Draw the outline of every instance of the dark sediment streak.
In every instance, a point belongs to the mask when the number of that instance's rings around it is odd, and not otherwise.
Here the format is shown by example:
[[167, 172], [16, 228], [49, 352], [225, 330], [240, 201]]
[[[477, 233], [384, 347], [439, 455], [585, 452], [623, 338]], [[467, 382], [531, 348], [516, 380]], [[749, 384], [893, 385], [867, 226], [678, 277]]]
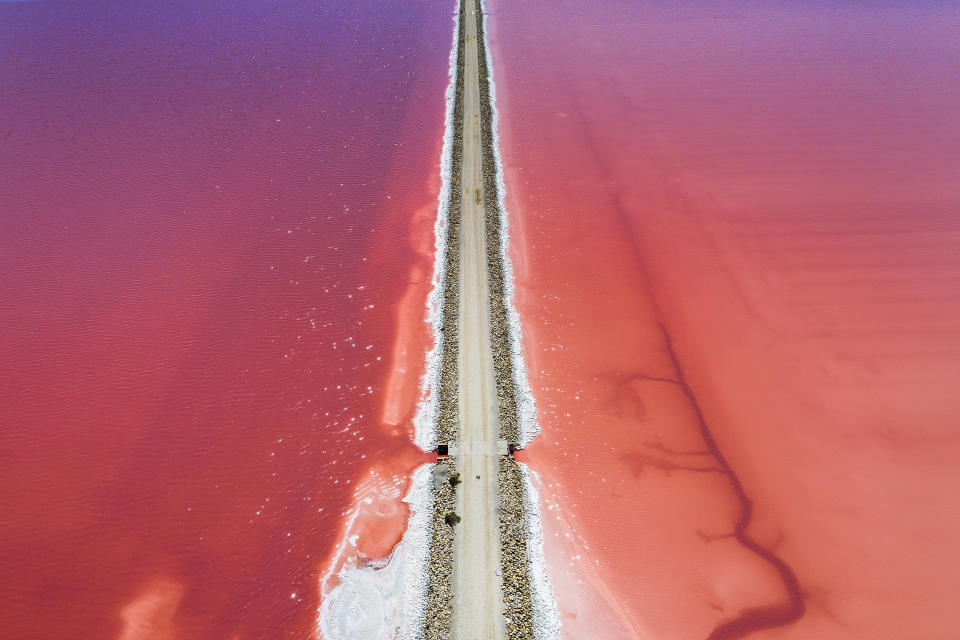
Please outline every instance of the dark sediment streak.
[[[722, 622], [713, 629], [706, 640], [736, 640], [756, 631], [789, 625], [800, 619], [805, 614], [805, 603], [799, 582], [792, 568], [771, 550], [752, 539], [747, 531], [753, 515], [753, 504], [739, 479], [717, 445], [691, 387], [687, 383], [670, 335], [664, 323], [660, 304], [651, 284], [649, 270], [643, 259], [644, 253], [632, 233], [625, 207], [618, 193], [611, 198], [609, 204], [617, 213], [623, 227], [624, 237], [632, 239], [634, 254], [638, 256], [637, 265], [647, 286], [646, 293], [653, 305], [654, 313], [664, 338], [664, 345], [676, 374], [676, 379], [646, 377], [666, 382], [677, 384], [686, 397], [697, 418], [698, 427], [710, 453], [716, 459], [719, 471], [727, 476], [741, 506], [740, 513], [734, 525], [733, 537], [741, 544], [774, 567], [780, 577], [787, 596], [787, 601], [780, 605], [743, 609], [736, 618]], [[595, 162], [605, 179], [615, 183], [604, 156], [590, 132], [590, 125], [580, 108], [576, 112]]]
[[708, 426], [694, 394], [685, 379], [670, 336], [665, 327], [661, 325], [667, 351], [677, 374], [676, 382], [688, 400], [696, 415], [701, 434], [721, 470], [728, 478], [741, 505], [741, 510], [735, 524], [733, 535], [741, 544], [773, 566], [780, 576], [788, 598], [784, 604], [744, 609], [736, 618], [723, 622], [713, 629], [706, 640], [735, 640], [759, 630], [789, 625], [801, 618], [805, 612], [805, 603], [798, 579], [790, 566], [772, 551], [761, 545], [749, 536], [747, 530], [752, 519], [753, 503], [746, 493], [739, 479], [719, 449]]

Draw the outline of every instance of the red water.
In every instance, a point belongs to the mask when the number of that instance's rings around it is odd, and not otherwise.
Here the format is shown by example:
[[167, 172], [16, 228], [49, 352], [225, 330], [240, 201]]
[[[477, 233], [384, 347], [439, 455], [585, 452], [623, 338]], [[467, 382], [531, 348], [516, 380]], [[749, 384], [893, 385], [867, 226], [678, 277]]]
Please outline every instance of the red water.
[[[383, 1], [356, 3], [215, 2], [200, 5], [81, 2], [0, 3], [0, 145], [0, 589], [0, 624], [4, 638], [306, 638], [314, 631], [320, 572], [335, 547], [358, 480], [369, 475], [402, 483], [425, 456], [410, 442], [410, 420], [429, 335], [422, 315], [430, 276], [451, 25], [448, 5]], [[360, 542], [362, 552], [380, 555], [398, 539], [406, 514], [399, 508]]]
[[960, 636], [960, 614], [954, 604], [960, 564], [955, 538], [960, 520], [960, 436], [957, 432], [960, 368], [960, 61], [960, 17], [955, 7], [930, 3], [738, 3], [491, 2], [489, 9], [521, 316], [543, 433], [522, 455], [543, 479], [545, 551], [567, 638], [954, 638]]

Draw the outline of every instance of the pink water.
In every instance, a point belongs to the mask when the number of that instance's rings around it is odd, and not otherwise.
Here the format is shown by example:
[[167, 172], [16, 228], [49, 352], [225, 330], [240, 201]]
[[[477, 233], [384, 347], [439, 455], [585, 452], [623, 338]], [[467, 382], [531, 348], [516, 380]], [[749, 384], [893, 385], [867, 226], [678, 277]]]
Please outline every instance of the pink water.
[[521, 317], [543, 434], [521, 455], [543, 478], [545, 551], [567, 638], [955, 638], [960, 631], [955, 599], [960, 563], [955, 541], [960, 518], [960, 438], [956, 431], [960, 402], [954, 388], [960, 373], [960, 124], [960, 18], [955, 7], [933, 3], [737, 3], [490, 2], [490, 24]]
[[[214, 2], [200, 5], [81, 2], [0, 3], [0, 210], [0, 625], [6, 638], [306, 638], [315, 630], [319, 578], [339, 540], [357, 484], [370, 478], [401, 493], [412, 469], [428, 458], [410, 443], [411, 418], [429, 336], [423, 315], [430, 276], [451, 25], [449, 5], [382, 1], [355, 3]], [[390, 549], [401, 534], [407, 514], [400, 504], [366, 521], [357, 552], [377, 557]]]

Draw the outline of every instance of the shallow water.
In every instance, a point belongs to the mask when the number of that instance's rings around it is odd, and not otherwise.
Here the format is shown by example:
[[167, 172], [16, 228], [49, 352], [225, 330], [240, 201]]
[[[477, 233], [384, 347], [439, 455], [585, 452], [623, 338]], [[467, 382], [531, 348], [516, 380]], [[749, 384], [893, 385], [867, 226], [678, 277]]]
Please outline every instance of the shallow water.
[[762, 3], [491, 3], [489, 11], [518, 293], [531, 379], [544, 431], [521, 456], [542, 476], [546, 555], [567, 638], [951, 638], [960, 630], [953, 599], [960, 561], [953, 540], [960, 514], [952, 489], [959, 481], [960, 440], [952, 427], [960, 410], [952, 382], [960, 373], [960, 229], [957, 225], [960, 158], [960, 74], [956, 8], [933, 3], [853, 5]]
[[423, 312], [430, 283], [450, 38], [450, 6], [379, 1], [360, 3], [210, 3], [196, 7], [79, 2], [0, 5], [3, 63], [0, 73], [0, 383], [0, 621], [5, 636], [20, 638], [304, 638], [315, 630], [320, 580], [341, 540], [358, 492], [381, 497], [357, 534], [357, 554], [375, 558], [389, 552], [402, 533], [408, 511], [398, 499], [424, 455], [411, 442], [411, 421], [429, 335]]

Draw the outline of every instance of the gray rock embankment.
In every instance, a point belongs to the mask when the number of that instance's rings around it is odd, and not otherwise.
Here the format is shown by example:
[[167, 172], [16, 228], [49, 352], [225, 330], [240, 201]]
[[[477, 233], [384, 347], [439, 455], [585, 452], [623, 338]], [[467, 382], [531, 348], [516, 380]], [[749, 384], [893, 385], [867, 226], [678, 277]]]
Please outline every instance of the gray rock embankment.
[[527, 548], [528, 536], [524, 497], [524, 486], [518, 463], [508, 456], [500, 458], [498, 474], [499, 485], [498, 512], [501, 547], [501, 567], [503, 583], [504, 611], [506, 634], [508, 640], [532, 640], [535, 636]]
[[[517, 406], [507, 306], [501, 223], [492, 130], [492, 120], [482, 14], [477, 11], [483, 156], [484, 206], [490, 293], [491, 332], [501, 438], [515, 444], [519, 440]], [[463, 78], [464, 26], [461, 19], [458, 41], [450, 195], [444, 260], [441, 367], [437, 421], [438, 443], [455, 443], [458, 438], [458, 360], [459, 348], [461, 180], [463, 156]], [[528, 535], [522, 475], [517, 464], [510, 456], [499, 459], [498, 468], [498, 512], [506, 637], [510, 640], [533, 640], [534, 626], [529, 573]], [[453, 617], [453, 544], [457, 525], [449, 520], [456, 507], [456, 482], [448, 481], [456, 472], [456, 461], [449, 457], [436, 466], [433, 486], [434, 496], [427, 600], [424, 634], [425, 640], [448, 640], [451, 636]]]
[[448, 521], [448, 514], [453, 514], [456, 506], [456, 481], [451, 482], [451, 478], [457, 476], [455, 459], [449, 458], [435, 466], [433, 481], [434, 507], [431, 528], [431, 543], [428, 570], [429, 574], [426, 613], [424, 623], [424, 640], [448, 640], [451, 636], [453, 616], [453, 589], [452, 580], [453, 558], [453, 544], [457, 524]]
[[[458, 411], [459, 297], [461, 202], [461, 183], [463, 144], [463, 93], [464, 27], [461, 19], [459, 25], [453, 119], [452, 152], [450, 172], [450, 185], [442, 296], [441, 360], [436, 431], [438, 443], [455, 443], [458, 437]], [[455, 526], [446, 521], [447, 515], [454, 513], [456, 505], [456, 486], [448, 478], [457, 471], [455, 460], [450, 458], [437, 465], [434, 471], [433, 498], [426, 612], [423, 631], [425, 640], [448, 640], [451, 635], [453, 615], [453, 545]]]
[[443, 279], [442, 314], [442, 328], [441, 368], [438, 398], [437, 429], [437, 441], [443, 443], [455, 443], [458, 436], [458, 392], [459, 317], [460, 297], [459, 277], [460, 269], [461, 202], [461, 180], [463, 157], [463, 82], [464, 27], [461, 19], [459, 28], [453, 121], [452, 152], [450, 172], [450, 185]]
[[503, 250], [503, 235], [493, 135], [493, 115], [489, 87], [489, 71], [487, 64], [483, 26], [484, 17], [478, 11], [477, 18], [479, 57], [482, 148], [483, 154], [482, 169], [484, 185], [484, 201], [487, 262], [489, 275], [491, 335], [497, 389], [500, 438], [515, 444], [519, 439], [519, 426], [517, 406], [517, 394], [511, 348], [511, 333], [507, 309], [506, 277]]

